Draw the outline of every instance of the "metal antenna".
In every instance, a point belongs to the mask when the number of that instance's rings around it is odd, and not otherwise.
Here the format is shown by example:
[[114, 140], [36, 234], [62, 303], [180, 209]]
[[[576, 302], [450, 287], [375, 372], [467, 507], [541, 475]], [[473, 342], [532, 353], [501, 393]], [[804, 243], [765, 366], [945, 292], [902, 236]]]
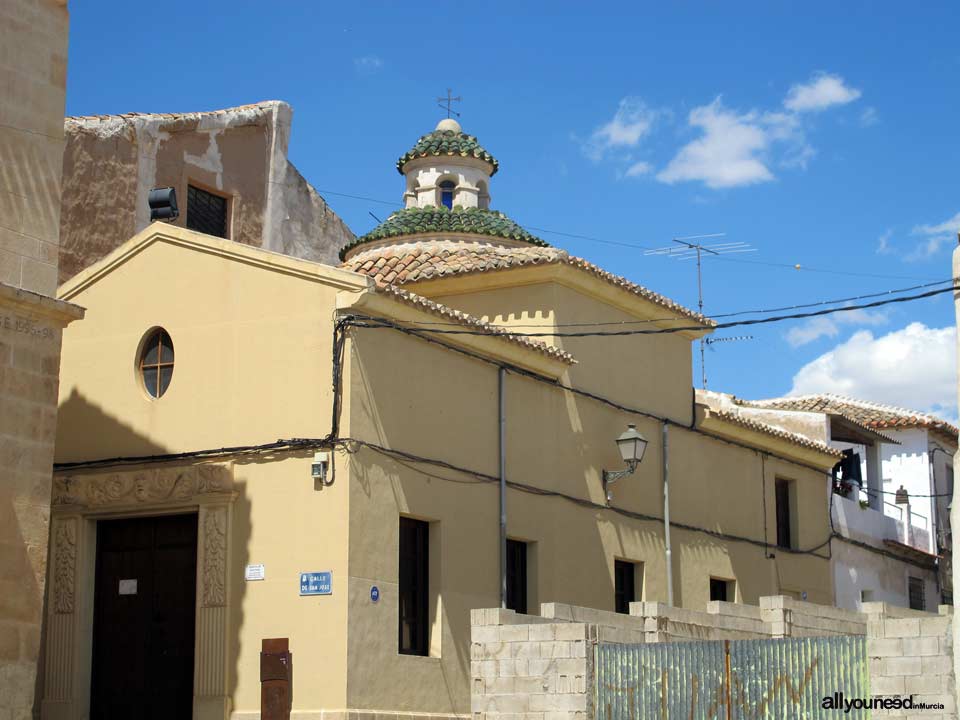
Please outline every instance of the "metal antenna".
[[453, 97], [451, 88], [447, 88], [447, 93], [446, 97], [441, 97], [437, 98], [438, 106], [446, 110], [448, 120], [452, 114], [460, 118], [460, 113], [453, 110], [451, 106], [453, 102], [462, 102], [462, 97], [460, 96]]
[[[715, 233], [711, 234], [690, 236], [672, 239], [673, 245], [646, 251], [644, 255], [654, 255], [665, 256], [681, 260], [696, 260], [697, 270], [698, 304], [698, 311], [703, 315], [702, 258], [702, 254], [706, 253], [717, 256], [727, 254], [749, 252], [754, 252], [757, 248], [751, 248], [747, 242], [721, 242], [708, 245], [703, 244], [701, 240], [726, 237], [726, 233]], [[705, 339], [700, 338], [700, 351], [702, 378], [702, 386], [705, 390], [707, 386], [707, 377], [705, 363], [705, 349], [708, 343]]]

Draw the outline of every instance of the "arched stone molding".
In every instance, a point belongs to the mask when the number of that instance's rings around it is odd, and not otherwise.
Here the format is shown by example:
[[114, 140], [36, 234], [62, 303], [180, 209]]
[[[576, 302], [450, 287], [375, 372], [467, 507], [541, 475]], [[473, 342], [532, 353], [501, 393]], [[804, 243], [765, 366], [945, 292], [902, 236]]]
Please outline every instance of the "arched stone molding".
[[232, 507], [235, 496], [232, 462], [180, 466], [149, 466], [119, 470], [112, 468], [55, 474], [52, 502], [51, 554], [48, 572], [49, 597], [45, 646], [44, 695], [41, 707], [41, 718], [79, 720], [89, 714], [96, 524], [96, 520], [195, 511], [198, 515], [194, 699], [194, 720], [223, 720], [229, 716], [227, 619], [230, 609], [228, 568], [232, 534]]

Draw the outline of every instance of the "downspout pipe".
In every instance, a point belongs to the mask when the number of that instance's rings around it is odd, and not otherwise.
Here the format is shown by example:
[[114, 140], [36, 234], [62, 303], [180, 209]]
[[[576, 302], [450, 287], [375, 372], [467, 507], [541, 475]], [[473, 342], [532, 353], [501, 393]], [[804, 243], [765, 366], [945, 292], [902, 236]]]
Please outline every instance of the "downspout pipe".
[[664, 422], [662, 426], [662, 460], [664, 516], [665, 555], [667, 590], [667, 602], [670, 606], [674, 606], [674, 595], [670, 522], [669, 484], [668, 441], [668, 424]]
[[501, 366], [498, 371], [499, 460], [499, 540], [500, 608], [507, 608], [507, 494], [506, 475], [506, 433], [505, 390], [506, 368]]

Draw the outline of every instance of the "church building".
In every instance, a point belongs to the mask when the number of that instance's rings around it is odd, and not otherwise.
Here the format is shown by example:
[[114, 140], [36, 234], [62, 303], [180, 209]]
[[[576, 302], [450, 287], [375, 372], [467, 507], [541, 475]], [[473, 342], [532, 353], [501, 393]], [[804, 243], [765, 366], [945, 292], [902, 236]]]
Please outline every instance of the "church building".
[[340, 250], [341, 265], [332, 267], [160, 223], [148, 227], [60, 287], [60, 299], [86, 308], [86, 320], [64, 330], [51, 537], [41, 713], [42, 718], [259, 718], [262, 696], [289, 703], [293, 719], [380, 720], [384, 714], [439, 720], [470, 715], [470, 609], [505, 606], [535, 616], [543, 602], [559, 602], [623, 613], [641, 599], [701, 610], [709, 600], [756, 604], [760, 596], [781, 594], [832, 605], [828, 474], [841, 455], [826, 444], [696, 403], [691, 381], [691, 343], [713, 330], [712, 321], [640, 285], [551, 246], [495, 209], [497, 159], [448, 118], [399, 158], [404, 207]]

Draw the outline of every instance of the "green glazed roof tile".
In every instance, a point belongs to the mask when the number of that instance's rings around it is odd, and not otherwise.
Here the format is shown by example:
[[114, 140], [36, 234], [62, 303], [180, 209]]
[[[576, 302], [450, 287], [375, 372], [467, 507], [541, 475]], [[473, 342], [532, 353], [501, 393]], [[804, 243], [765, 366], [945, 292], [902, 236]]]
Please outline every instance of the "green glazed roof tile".
[[482, 235], [513, 240], [548, 248], [548, 243], [530, 233], [500, 212], [485, 209], [456, 207], [452, 210], [442, 207], [431, 207], [421, 208], [405, 208], [394, 213], [372, 231], [358, 238], [340, 250], [340, 259], [344, 260], [347, 253], [356, 247], [370, 242], [397, 237], [439, 232]]
[[450, 156], [471, 157], [482, 160], [492, 166], [491, 176], [497, 172], [499, 165], [498, 161], [485, 149], [480, 145], [476, 137], [464, 133], [447, 130], [436, 130], [421, 137], [412, 149], [399, 158], [396, 165], [398, 170], [402, 175], [405, 164], [417, 158], [437, 156]]

